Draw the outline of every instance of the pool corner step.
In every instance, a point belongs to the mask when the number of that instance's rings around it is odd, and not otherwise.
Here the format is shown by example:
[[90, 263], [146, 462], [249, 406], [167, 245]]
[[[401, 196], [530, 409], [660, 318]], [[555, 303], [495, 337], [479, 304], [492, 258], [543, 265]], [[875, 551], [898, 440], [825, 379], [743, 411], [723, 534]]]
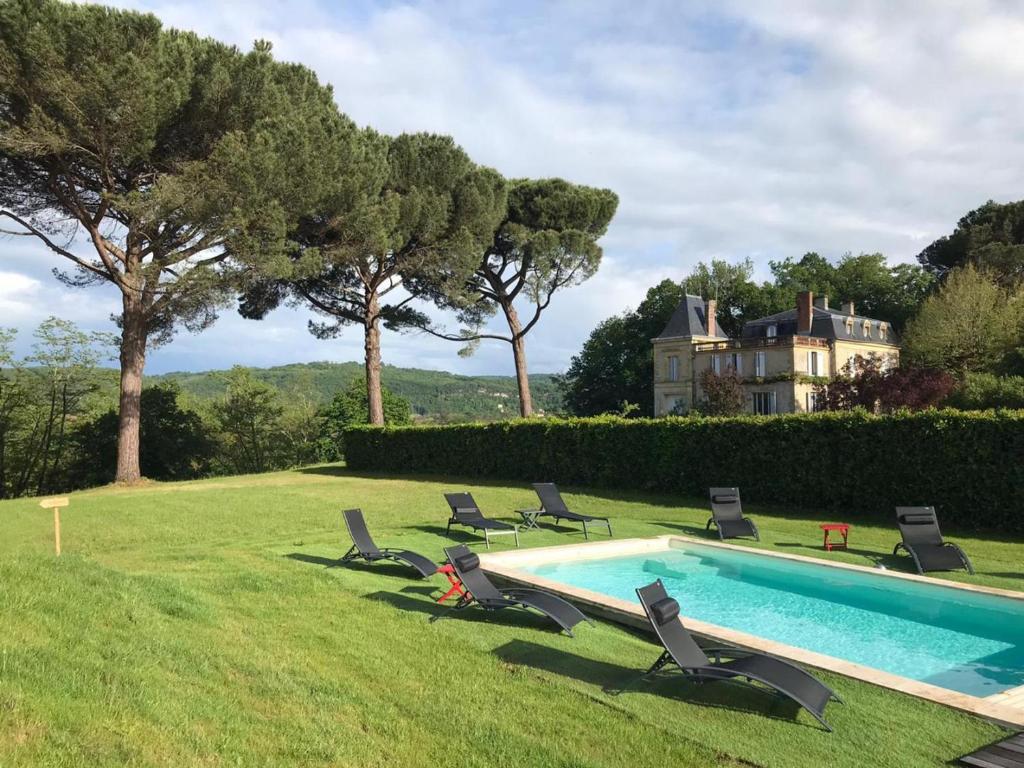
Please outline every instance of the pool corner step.
[[1020, 710], [1024, 710], [1024, 686], [1019, 686], [985, 697], [985, 700], [994, 703]]

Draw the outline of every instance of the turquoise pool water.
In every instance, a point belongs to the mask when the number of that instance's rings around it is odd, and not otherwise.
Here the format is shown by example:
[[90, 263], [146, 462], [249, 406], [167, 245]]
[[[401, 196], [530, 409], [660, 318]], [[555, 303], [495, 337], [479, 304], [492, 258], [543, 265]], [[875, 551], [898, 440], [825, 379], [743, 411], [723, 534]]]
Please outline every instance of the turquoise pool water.
[[540, 565], [525, 569], [539, 576], [622, 599], [636, 601], [635, 588], [661, 577], [668, 592], [680, 602], [682, 615], [957, 691], [982, 697], [1024, 684], [1024, 602], [866, 573], [689, 543], [680, 549], [597, 560]]

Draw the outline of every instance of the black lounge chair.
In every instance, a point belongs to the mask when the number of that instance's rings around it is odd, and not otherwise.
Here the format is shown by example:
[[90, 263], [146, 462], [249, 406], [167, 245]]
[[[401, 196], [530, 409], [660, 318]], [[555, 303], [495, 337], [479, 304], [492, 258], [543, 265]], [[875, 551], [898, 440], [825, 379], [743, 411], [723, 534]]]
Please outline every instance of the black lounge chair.
[[361, 509], [350, 509], [343, 512], [345, 523], [354, 544], [341, 559], [342, 563], [360, 559], [369, 562], [389, 560], [406, 564], [417, 570], [425, 578], [437, 572], [438, 565], [426, 557], [412, 551], [378, 548], [369, 533]]
[[480, 567], [479, 557], [464, 545], [444, 549], [446, 555], [467, 593], [452, 607], [441, 614], [431, 617], [431, 622], [444, 617], [452, 611], [465, 609], [474, 603], [487, 610], [498, 610], [511, 607], [532, 608], [556, 622], [569, 636], [573, 636], [573, 628], [579, 623], [590, 620], [574, 606], [556, 595], [543, 591], [531, 589], [498, 589]]
[[751, 519], [743, 516], [740, 498], [739, 489], [735, 487], [729, 488], [710, 488], [712, 515], [706, 525], [706, 531], [714, 523], [721, 539], [734, 538], [745, 536], [751, 536], [759, 541], [759, 533], [757, 527]]
[[958, 545], [944, 540], [940, 531], [936, 515], [933, 507], [897, 507], [897, 522], [903, 540], [895, 546], [893, 552], [895, 556], [901, 548], [910, 554], [919, 573], [923, 574], [927, 571], [945, 571], [965, 568], [969, 574], [974, 574], [973, 566], [967, 555]]
[[541, 509], [535, 517], [549, 516], [555, 518], [556, 523], [562, 520], [576, 521], [582, 523], [585, 536], [589, 540], [588, 524], [599, 523], [607, 527], [608, 535], [612, 537], [612, 532], [609, 519], [605, 517], [587, 515], [570, 511], [561, 496], [559, 491], [554, 483], [534, 483], [533, 487], [541, 502]]
[[467, 526], [483, 532], [487, 548], [490, 549], [490, 535], [499, 533], [504, 534], [511, 533], [515, 536], [516, 547], [519, 548], [519, 529], [516, 525], [485, 517], [470, 493], [466, 492], [454, 492], [443, 494], [451, 509], [451, 516], [448, 522], [446, 533], [450, 533], [451, 524]]
[[[639, 679], [645, 678], [672, 664], [677, 665], [683, 673], [699, 680], [721, 680], [742, 678], [749, 682], [757, 681], [788, 697], [811, 713], [829, 731], [833, 730], [823, 717], [825, 707], [831, 699], [842, 702], [834, 692], [800, 667], [772, 656], [738, 649], [716, 648], [701, 649], [679, 618], [679, 603], [668, 595], [660, 579], [635, 591], [653, 628], [665, 650], [657, 660]], [[713, 653], [714, 661], [709, 658], [706, 652]]]

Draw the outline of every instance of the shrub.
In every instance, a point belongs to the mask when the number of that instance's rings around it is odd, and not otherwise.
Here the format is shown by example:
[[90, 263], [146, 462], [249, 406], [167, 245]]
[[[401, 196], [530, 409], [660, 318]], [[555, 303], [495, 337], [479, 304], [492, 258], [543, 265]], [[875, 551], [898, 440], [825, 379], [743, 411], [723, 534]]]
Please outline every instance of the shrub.
[[950, 405], [967, 410], [974, 410], [994, 408], [1024, 408], [1024, 376], [997, 376], [993, 374], [968, 374], [959, 390], [950, 399]]
[[704, 370], [699, 377], [700, 385], [706, 399], [702, 406], [701, 410], [710, 416], [732, 416], [742, 413], [746, 402], [746, 394], [741, 380], [734, 370], [730, 368], [724, 374], [718, 374], [710, 368]]
[[[143, 476], [156, 480], [171, 481], [192, 479], [208, 474], [214, 454], [214, 439], [200, 416], [180, 403], [180, 392], [176, 384], [168, 382], [145, 388], [141, 395], [142, 415], [140, 425], [140, 463]], [[112, 482], [115, 478], [118, 428], [118, 415], [113, 409], [78, 426], [73, 434], [75, 460], [69, 465], [67, 485], [77, 488], [93, 486]]]
[[931, 410], [878, 416], [859, 411], [764, 417], [629, 419], [608, 416], [584, 419], [527, 420], [484, 424], [386, 428], [354, 427], [344, 432], [348, 465], [354, 470], [425, 473], [531, 482], [552, 480], [567, 484], [665, 491], [702, 498], [711, 486], [741, 486], [745, 501], [797, 506], [850, 520], [865, 515], [892, 515], [896, 505], [934, 505], [949, 528], [971, 529], [988, 528], [1024, 533], [1024, 516], [1017, 500], [1024, 478], [1024, 411], [968, 412]]
[[921, 410], [937, 407], [945, 402], [949, 396], [956, 388], [956, 380], [948, 373], [939, 369], [908, 366], [889, 368], [882, 359], [876, 355], [865, 357], [857, 355], [855, 368], [850, 375], [826, 380], [815, 384], [817, 410], [851, 410], [858, 407], [886, 413], [902, 409]]

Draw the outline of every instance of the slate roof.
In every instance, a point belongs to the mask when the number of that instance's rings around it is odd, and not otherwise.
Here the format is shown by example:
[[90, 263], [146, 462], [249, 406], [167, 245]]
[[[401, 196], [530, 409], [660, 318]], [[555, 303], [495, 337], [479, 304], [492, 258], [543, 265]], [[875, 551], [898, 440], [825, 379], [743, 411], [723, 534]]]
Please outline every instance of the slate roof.
[[[878, 328], [882, 321], [858, 315], [849, 315], [838, 311], [828, 310], [815, 306], [812, 309], [812, 326], [809, 334], [797, 334], [797, 308], [791, 309], [745, 323], [741, 334], [741, 338], [753, 338], [765, 336], [768, 325], [776, 325], [777, 336], [806, 335], [820, 338], [859, 341], [868, 341], [887, 344], [895, 346], [899, 345], [899, 340], [890, 323], [886, 323], [887, 329], [885, 341], [879, 339]], [[865, 320], [871, 324], [871, 337], [866, 339], [863, 330]], [[852, 331], [847, 331], [847, 320], [853, 318]]]
[[[706, 302], [698, 296], [685, 295], [683, 299], [671, 317], [668, 323], [657, 339], [668, 339], [695, 336], [708, 336], [706, 320]], [[716, 321], [716, 333], [711, 337], [724, 339], [728, 338], [721, 330], [720, 326]]]

